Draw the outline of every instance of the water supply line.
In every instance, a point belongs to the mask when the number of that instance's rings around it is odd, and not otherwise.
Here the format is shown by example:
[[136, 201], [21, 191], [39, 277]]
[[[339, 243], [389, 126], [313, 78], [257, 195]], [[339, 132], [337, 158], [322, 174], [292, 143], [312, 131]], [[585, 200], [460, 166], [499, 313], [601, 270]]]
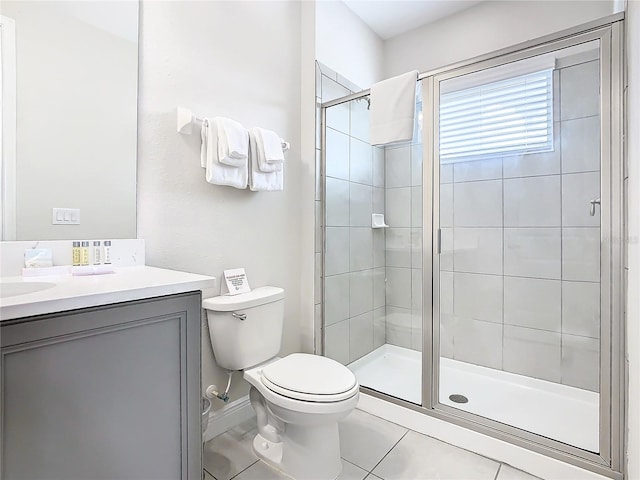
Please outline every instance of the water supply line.
[[205, 396], [210, 399], [217, 398], [221, 400], [225, 403], [228, 403], [230, 397], [228, 396], [231, 384], [233, 372], [234, 371], [228, 370], [228, 380], [226, 388], [222, 394], [217, 391], [217, 386], [212, 384], [207, 387], [205, 391]]

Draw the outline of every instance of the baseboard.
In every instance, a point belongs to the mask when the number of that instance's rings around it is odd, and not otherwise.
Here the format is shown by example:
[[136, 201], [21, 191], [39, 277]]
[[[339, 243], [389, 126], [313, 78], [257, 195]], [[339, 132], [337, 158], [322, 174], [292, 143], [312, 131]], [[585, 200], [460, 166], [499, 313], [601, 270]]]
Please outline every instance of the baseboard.
[[587, 480], [611, 480], [608, 478], [561, 461], [482, 434], [465, 428], [366, 394], [361, 393], [357, 408], [364, 411], [428, 436], [507, 464], [542, 478], [562, 480], [578, 479]]
[[209, 414], [208, 425], [203, 437], [205, 442], [223, 433], [237, 425], [255, 416], [255, 414], [250, 404], [249, 396], [247, 395], [232, 402], [220, 409]]

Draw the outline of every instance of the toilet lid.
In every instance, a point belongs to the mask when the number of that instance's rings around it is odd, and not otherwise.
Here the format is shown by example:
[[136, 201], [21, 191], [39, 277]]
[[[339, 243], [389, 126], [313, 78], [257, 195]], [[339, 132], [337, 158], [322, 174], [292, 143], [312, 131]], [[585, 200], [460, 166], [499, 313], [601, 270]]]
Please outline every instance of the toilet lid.
[[348, 398], [357, 392], [357, 381], [353, 373], [343, 365], [331, 359], [317, 355], [296, 353], [265, 366], [262, 371], [262, 381], [269, 389], [286, 396], [302, 400], [313, 401], [337, 401]]

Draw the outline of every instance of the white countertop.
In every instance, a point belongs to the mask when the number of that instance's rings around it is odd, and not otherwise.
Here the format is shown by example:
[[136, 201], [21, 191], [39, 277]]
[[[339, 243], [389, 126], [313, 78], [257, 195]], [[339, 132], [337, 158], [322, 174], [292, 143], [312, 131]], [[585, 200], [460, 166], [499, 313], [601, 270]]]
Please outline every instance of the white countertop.
[[1, 277], [0, 290], [5, 282], [19, 283], [38, 282], [51, 282], [57, 284], [53, 287], [31, 293], [0, 298], [0, 321], [37, 315], [161, 296], [193, 291], [215, 288], [215, 278], [196, 274], [145, 266], [115, 268], [116, 272], [111, 274], [84, 276], [65, 275], [40, 277]]

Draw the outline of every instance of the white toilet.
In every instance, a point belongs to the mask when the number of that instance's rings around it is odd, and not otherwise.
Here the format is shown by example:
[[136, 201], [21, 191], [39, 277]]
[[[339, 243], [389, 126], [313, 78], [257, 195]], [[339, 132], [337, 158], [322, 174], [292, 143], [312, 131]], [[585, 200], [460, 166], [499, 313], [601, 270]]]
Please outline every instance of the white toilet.
[[284, 315], [284, 290], [277, 287], [262, 287], [245, 294], [215, 297], [203, 300], [203, 307], [206, 311], [213, 350], [218, 365], [228, 370], [244, 370], [244, 379], [251, 383], [250, 400], [257, 416], [258, 432], [252, 445], [257, 456], [272, 467], [297, 480], [331, 480], [336, 478], [342, 470], [338, 429], [338, 422], [356, 407], [359, 395], [359, 385], [353, 373], [343, 365], [329, 358], [309, 354], [297, 353], [281, 358], [277, 357], [281, 344]]

